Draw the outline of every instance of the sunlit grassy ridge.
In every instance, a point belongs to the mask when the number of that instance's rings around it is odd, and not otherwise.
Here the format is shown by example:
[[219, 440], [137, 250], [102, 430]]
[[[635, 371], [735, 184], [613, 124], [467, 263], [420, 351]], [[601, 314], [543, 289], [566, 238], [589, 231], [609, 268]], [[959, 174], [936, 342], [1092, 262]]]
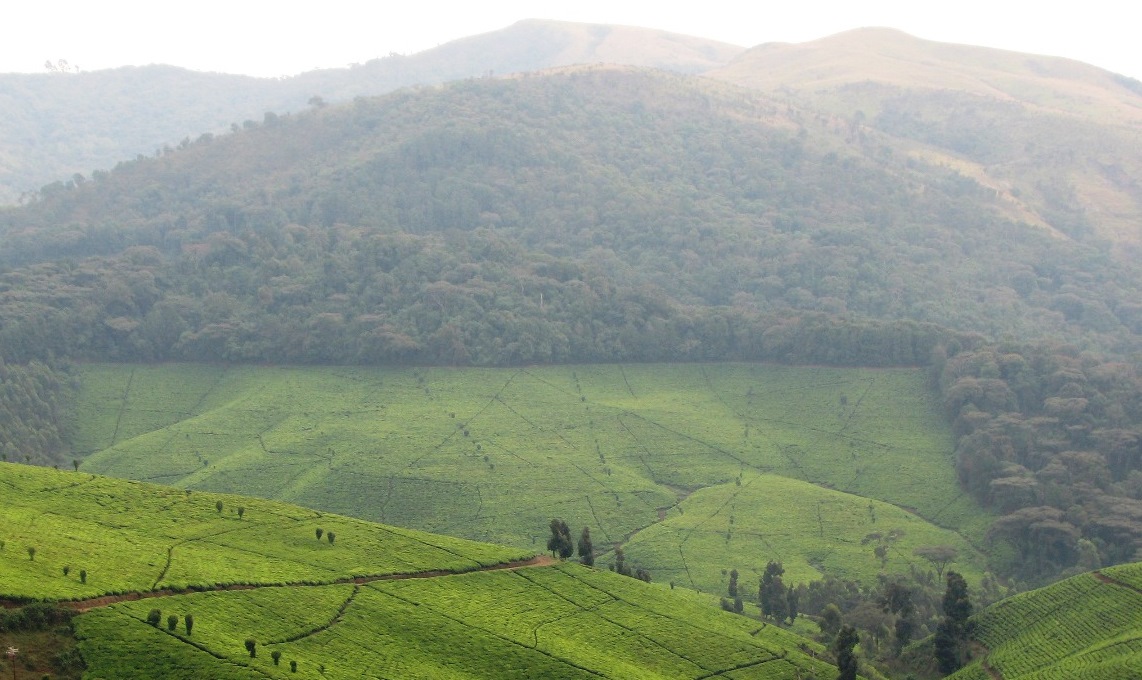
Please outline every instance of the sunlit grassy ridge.
[[[725, 571], [737, 569], [750, 597], [756, 597], [756, 586], [770, 558], [783, 562], [786, 582], [803, 583], [822, 578], [825, 574], [866, 583], [874, 581], [880, 571], [908, 572], [911, 565], [925, 572], [932, 566], [912, 553], [919, 546], [948, 545], [958, 549], [957, 569], [974, 582], [980, 577], [987, 558], [955, 532], [935, 526], [895, 506], [772, 475], [746, 475], [742, 483], [721, 485], [694, 492], [665, 520], [636, 535], [625, 549], [661, 580], [671, 580], [709, 592], [724, 592], [727, 584]], [[878, 545], [887, 549], [884, 560], [874, 557]]]
[[[830, 677], [836, 670], [806, 653], [817, 646], [782, 630], [677, 597], [670, 590], [574, 565], [378, 583], [357, 587], [347, 585], [196, 594], [121, 604], [84, 615], [77, 622], [82, 647], [93, 677], [129, 677], [161, 667], [168, 677], [200, 677], [203, 672], [225, 677], [575, 678], [596, 677], [625, 678], [765, 678]], [[181, 616], [192, 612], [196, 623], [190, 636], [181, 623], [174, 631], [149, 627], [144, 620], [152, 607]], [[251, 637], [257, 640], [257, 656], [250, 659], [243, 642]], [[280, 665], [275, 666], [270, 653], [281, 651]], [[289, 661], [298, 661], [297, 675], [290, 672]]]
[[[670, 534], [681, 529], [679, 513], [709, 514], [700, 499], [721, 497], [714, 488], [678, 505], [699, 488], [717, 487], [737, 496], [738, 543], [688, 536], [710, 573], [690, 574], [689, 583], [712, 587], [722, 568], [743, 567], [741, 540], [751, 533], [749, 564], [783, 558], [808, 578], [814, 563], [856, 578], [872, 579], [881, 567], [870, 544], [844, 554], [854, 562], [827, 559], [837, 541], [852, 543], [877, 530], [899, 528], [905, 536], [887, 566], [906, 570], [914, 542], [961, 545], [968, 572], [982, 568], [979, 558], [956, 532], [978, 543], [989, 517], [958, 490], [953, 468], [951, 435], [918, 370], [845, 369], [744, 364], [607, 365], [482, 369], [421, 369], [91, 365], [84, 368], [79, 424], [79, 447], [92, 452], [81, 469], [185, 487], [272, 497], [332, 512], [542, 551], [550, 518], [562, 517], [574, 528], [590, 526], [597, 548], [606, 549], [665, 518], [665, 525], [635, 539], [627, 555], [665, 574], [676, 575], [687, 569]], [[817, 521], [818, 501], [806, 501], [806, 494], [827, 494], [838, 514], [867, 518], [790, 542], [780, 537]], [[790, 508], [811, 515], [785, 516], [791, 524], [770, 533], [766, 518]], [[869, 519], [870, 498], [911, 510], [884, 509], [878, 524]], [[802, 484], [783, 483], [769, 474], [800, 480]], [[947, 528], [941, 532], [917, 517]]]
[[[82, 599], [113, 593], [232, 584], [326, 583], [350, 577], [441, 570], [464, 571], [532, 555], [531, 551], [495, 546], [331, 515], [278, 502], [189, 491], [80, 473], [0, 463], [0, 542], [0, 597], [22, 599]], [[320, 541], [316, 536], [318, 526], [326, 533]], [[327, 541], [329, 532], [335, 533], [335, 543]]]
[[[990, 649], [985, 662], [1007, 680], [1033, 679], [1038, 680], [1125, 680], [1138, 677], [1142, 663], [1142, 563], [1135, 563], [1077, 576], [1041, 589], [1018, 595], [994, 605], [978, 617], [978, 639]], [[987, 680], [995, 676], [978, 660], [951, 677], [957, 680]]]

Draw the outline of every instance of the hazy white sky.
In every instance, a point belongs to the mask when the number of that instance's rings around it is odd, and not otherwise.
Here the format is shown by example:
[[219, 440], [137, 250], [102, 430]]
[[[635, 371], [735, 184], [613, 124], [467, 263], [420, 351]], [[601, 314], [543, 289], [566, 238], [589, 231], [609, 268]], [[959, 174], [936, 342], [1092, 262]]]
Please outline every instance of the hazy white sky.
[[86, 71], [126, 65], [165, 63], [197, 70], [268, 76], [291, 75], [318, 67], [339, 67], [396, 52], [408, 55], [460, 37], [499, 29], [526, 17], [646, 26], [715, 39], [747, 47], [770, 41], [800, 42], [863, 26], [890, 26], [923, 38], [1070, 57], [1142, 80], [1142, 54], [1133, 17], [1123, 16], [1130, 3], [1089, 0], [1085, 2], [948, 0], [937, 4], [923, 0], [760, 0], [701, 0], [684, 3], [581, 0], [575, 2], [503, 1], [445, 3], [434, 0], [356, 2], [345, 0], [322, 0], [304, 3], [254, 0], [145, 1], [125, 0], [37, 2], [14, 0], [0, 11], [0, 72], [44, 72], [44, 61], [64, 59]]

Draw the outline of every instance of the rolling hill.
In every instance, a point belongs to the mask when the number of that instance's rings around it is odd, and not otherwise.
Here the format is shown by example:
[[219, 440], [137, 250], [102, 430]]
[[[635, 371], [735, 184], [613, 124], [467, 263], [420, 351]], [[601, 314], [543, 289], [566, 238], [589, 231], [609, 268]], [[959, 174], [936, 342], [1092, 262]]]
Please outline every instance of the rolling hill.
[[[9, 607], [16, 601], [78, 599], [67, 606], [83, 611], [73, 622], [88, 677], [246, 678], [251, 677], [455, 677], [792, 678], [833, 672], [831, 666], [815, 658], [821, 648], [779, 628], [725, 613], [668, 589], [571, 564], [524, 567], [501, 563], [519, 556], [519, 551], [365, 523], [277, 503], [168, 488], [0, 462], [0, 483], [3, 487], [0, 596]], [[24, 640], [38, 624], [26, 620], [1, 632], [4, 642]], [[48, 667], [38, 648], [25, 648], [21, 660], [30, 671]], [[318, 524], [336, 531], [337, 542], [317, 540], [311, 528]], [[203, 592], [169, 594], [187, 586]], [[30, 558], [25, 546], [40, 547]]]
[[266, 112], [280, 115], [305, 109], [314, 96], [329, 104], [382, 94], [401, 88], [583, 63], [617, 63], [691, 73], [729, 62], [742, 48], [697, 38], [632, 27], [526, 20], [487, 34], [460, 39], [414, 55], [392, 55], [339, 69], [324, 69], [281, 79], [194, 72], [168, 65], [150, 65], [81, 73], [0, 74], [0, 113], [6, 122], [0, 133], [0, 204], [9, 204], [47, 184], [112, 168], [117, 162], [176, 146], [205, 134], [217, 134], [248, 121], [262, 121]]

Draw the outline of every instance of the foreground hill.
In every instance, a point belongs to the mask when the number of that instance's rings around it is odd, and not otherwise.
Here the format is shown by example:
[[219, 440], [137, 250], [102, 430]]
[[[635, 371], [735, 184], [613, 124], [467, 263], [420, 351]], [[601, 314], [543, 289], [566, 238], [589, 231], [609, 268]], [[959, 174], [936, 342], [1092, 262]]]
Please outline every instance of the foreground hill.
[[112, 168], [116, 163], [210, 133], [216, 134], [247, 121], [261, 121], [267, 111], [279, 114], [302, 110], [314, 96], [331, 103], [382, 94], [404, 87], [526, 71], [580, 63], [619, 63], [693, 73], [726, 63], [743, 48], [697, 38], [641, 28], [534, 20], [527, 20], [491, 33], [461, 39], [412, 55], [394, 55], [345, 68], [317, 70], [289, 78], [278, 79], [195, 72], [167, 65], [131, 67], [85, 73], [0, 74], [0, 116], [6, 123], [0, 130], [0, 204], [14, 204], [18, 197], [50, 183]]
[[1018, 595], [993, 606], [978, 616], [976, 638], [984, 647], [978, 660], [949, 677], [955, 680], [987, 680], [1001, 677], [1007, 680], [1118, 680], [1138, 677], [1142, 662], [1142, 564], [1136, 563], [1083, 574], [1042, 589]]
[[991, 190], [1015, 217], [1076, 240], [1112, 244], [1124, 258], [1136, 255], [1142, 245], [1142, 188], [1136, 180], [1142, 170], [1142, 143], [1137, 133], [1142, 123], [1142, 83], [1074, 60], [928, 41], [888, 29], [861, 29], [802, 44], [765, 44], [747, 51], [727, 65], [710, 71], [709, 76], [786, 96], [806, 106], [840, 115], [856, 142], [877, 145], [880, 140], [864, 136], [874, 131], [913, 144], [905, 151], [912, 157], [946, 164]]
[[[172, 489], [69, 472], [0, 463], [5, 502], [0, 508], [4, 530], [0, 595], [24, 600], [84, 597], [118, 591], [122, 597], [76, 603], [85, 613], [73, 620], [87, 677], [248, 678], [252, 677], [553, 678], [794, 678], [831, 675], [836, 669], [813, 657], [821, 648], [779, 628], [718, 611], [709, 604], [628, 578], [575, 565], [524, 568], [463, 574], [518, 555], [517, 551], [349, 520], [277, 503]], [[5, 642], [23, 639], [34, 620], [2, 632]], [[336, 542], [318, 541], [310, 529], [317, 523], [336, 531]], [[169, 596], [153, 589], [191, 585], [207, 591]], [[36, 648], [23, 649], [27, 669], [45, 668]], [[241, 591], [217, 588], [237, 581], [247, 585]], [[337, 583], [339, 576], [375, 575]], [[25, 546], [39, 545], [31, 560]], [[240, 515], [231, 512], [229, 503], [245, 509]]]
[[[530, 557], [535, 553], [368, 523], [269, 501], [191, 492], [77, 473], [66, 473], [0, 462], [0, 483], [5, 493], [0, 515], [4, 527], [0, 599], [85, 599], [111, 594], [243, 584], [325, 583], [354, 578], [439, 570], [467, 571]], [[315, 536], [317, 527], [335, 534], [335, 543]]]

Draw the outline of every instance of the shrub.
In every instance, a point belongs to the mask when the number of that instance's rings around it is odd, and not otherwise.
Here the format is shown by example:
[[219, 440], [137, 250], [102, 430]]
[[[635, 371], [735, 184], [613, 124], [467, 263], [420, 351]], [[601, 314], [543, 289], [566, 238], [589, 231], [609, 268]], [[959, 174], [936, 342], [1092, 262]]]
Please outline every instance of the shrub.
[[62, 572], [65, 577], [69, 575], [70, 569], [70, 565], [66, 565], [62, 568]]
[[86, 584], [87, 577], [87, 573], [86, 570], [82, 569], [80, 571], [80, 579], [82, 584]]
[[167, 624], [168, 630], [172, 632], [176, 629], [179, 619], [177, 615], [172, 614], [167, 617]]
[[242, 519], [244, 515], [245, 509], [245, 508], [241, 506], [237, 508], [237, 513], [240, 519]]
[[244, 643], [246, 649], [249, 653], [250, 657], [252, 658], [256, 657], [256, 640], [253, 638], [247, 638]]
[[193, 615], [187, 613], [184, 618], [184, 623], [187, 635], [191, 635], [193, 627], [194, 622]]
[[36, 553], [36, 548], [32, 546], [28, 546], [27, 551], [29, 555], [30, 560], [33, 561]]
[[335, 533], [331, 531], [329, 531], [326, 535], [329, 544], [331, 545], [334, 543], [335, 539]]
[[281, 653], [278, 649], [271, 652], [271, 657], [275, 666], [279, 664]]
[[290, 663], [291, 672], [297, 673], [297, 661], [295, 660], [291, 660]]
[[215, 506], [218, 513], [221, 513], [223, 509], [223, 502], [220, 500], [216, 502]]
[[146, 621], [151, 625], [157, 627], [160, 625], [162, 619], [161, 610], [156, 608], [157, 609], [151, 609], [147, 616]]
[[315, 529], [315, 533], [317, 540], [321, 539], [324, 532], [325, 531], [321, 528], [319, 527]]

